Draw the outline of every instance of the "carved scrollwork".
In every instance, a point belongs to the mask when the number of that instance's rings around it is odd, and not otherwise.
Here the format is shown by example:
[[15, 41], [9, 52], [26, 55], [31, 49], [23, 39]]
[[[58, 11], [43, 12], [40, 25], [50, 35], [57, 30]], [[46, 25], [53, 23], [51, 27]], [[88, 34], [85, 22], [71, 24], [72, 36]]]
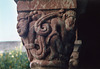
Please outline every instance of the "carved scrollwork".
[[31, 67], [34, 66], [38, 65], [41, 66], [58, 66], [58, 64], [65, 64], [69, 59], [69, 55], [71, 54], [73, 47], [74, 39], [72, 39], [76, 37], [74, 35], [75, 33], [73, 31], [75, 23], [75, 11], [71, 10], [67, 11], [63, 9], [60, 10], [56, 12], [46, 13], [44, 12], [46, 11], [32, 11], [28, 13], [19, 13], [18, 18], [18, 22], [17, 29], [22, 31], [20, 32], [19, 30], [18, 32], [22, 39], [24, 45], [27, 51], [28, 57], [28, 58], [31, 63], [30, 62]]

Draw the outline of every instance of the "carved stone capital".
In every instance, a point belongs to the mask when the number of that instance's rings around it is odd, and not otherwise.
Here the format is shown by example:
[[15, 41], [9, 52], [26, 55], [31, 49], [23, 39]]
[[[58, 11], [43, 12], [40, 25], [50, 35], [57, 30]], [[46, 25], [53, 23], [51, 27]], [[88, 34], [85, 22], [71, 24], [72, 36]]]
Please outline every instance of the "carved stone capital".
[[38, 68], [45, 69], [43, 68], [49, 69], [49, 68], [53, 69], [64, 68], [62, 69], [67, 69], [68, 67], [69, 59], [73, 49], [75, 37], [75, 29], [76, 11], [75, 13], [76, 5], [76, 0], [19, 0], [17, 3], [18, 16], [18, 20], [17, 29], [20, 37], [21, 37], [23, 44], [25, 47], [27, 51], [28, 58], [30, 62], [30, 67], [33, 68]]

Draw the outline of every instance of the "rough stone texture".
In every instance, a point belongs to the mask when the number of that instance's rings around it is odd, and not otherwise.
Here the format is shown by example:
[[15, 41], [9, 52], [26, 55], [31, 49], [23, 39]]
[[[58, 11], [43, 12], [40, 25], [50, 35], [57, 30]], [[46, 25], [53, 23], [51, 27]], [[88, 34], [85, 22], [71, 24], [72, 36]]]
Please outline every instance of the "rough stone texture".
[[79, 59], [79, 47], [81, 46], [82, 42], [81, 40], [76, 40], [74, 43], [75, 45], [72, 53], [70, 57], [69, 64], [69, 69], [78, 69]]
[[30, 67], [32, 68], [36, 67], [43, 68], [47, 67], [47, 69], [49, 68], [53, 68], [53, 69], [57, 68], [61, 68], [66, 69], [68, 68], [68, 64], [69, 62], [70, 56], [73, 50], [75, 37], [75, 29], [76, 11], [75, 13], [76, 5], [76, 1], [74, 0], [40, 0], [25, 1], [27, 0], [23, 1], [19, 1], [17, 2], [18, 8], [17, 7], [18, 13], [18, 22], [17, 27], [20, 38], [21, 37], [23, 44], [25, 47], [27, 51], [28, 58], [30, 62]]
[[70, 57], [69, 64], [69, 69], [78, 69], [78, 67], [79, 59], [78, 61], [79, 56], [79, 52], [77, 51], [73, 51]]
[[61, 9], [59, 8], [67, 9], [65, 8], [69, 9], [73, 8], [71, 9], [76, 8], [76, 0], [34, 0], [32, 1], [19, 1], [17, 2], [18, 6], [18, 8], [17, 6], [18, 11], [22, 11], [23, 9], [23, 11], [27, 10], [25, 11], [30, 10], [35, 10], [40, 9], [38, 10], [43, 9], [41, 10], [46, 9]]

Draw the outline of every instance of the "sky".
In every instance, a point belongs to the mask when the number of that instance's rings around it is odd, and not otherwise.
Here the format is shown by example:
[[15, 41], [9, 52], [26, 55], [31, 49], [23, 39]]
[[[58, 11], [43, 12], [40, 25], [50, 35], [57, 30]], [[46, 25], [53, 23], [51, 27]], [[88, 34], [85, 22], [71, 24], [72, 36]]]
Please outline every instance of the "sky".
[[17, 32], [16, 26], [17, 24], [17, 6], [15, 2], [13, 1], [15, 0], [0, 0], [0, 41], [20, 41], [20, 38]]

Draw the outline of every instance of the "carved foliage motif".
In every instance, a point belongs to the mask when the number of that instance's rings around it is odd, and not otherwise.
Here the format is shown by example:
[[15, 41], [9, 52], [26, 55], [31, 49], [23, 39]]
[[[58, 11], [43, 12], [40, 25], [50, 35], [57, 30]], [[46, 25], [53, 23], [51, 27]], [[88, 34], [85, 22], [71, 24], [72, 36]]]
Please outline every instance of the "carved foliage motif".
[[60, 65], [59, 66], [64, 64], [68, 62], [69, 61], [69, 57], [71, 54], [73, 49], [75, 37], [75, 27], [74, 29], [75, 23], [75, 19], [76, 19], [75, 17], [76, 15], [74, 10], [68, 10], [62, 9], [60, 10], [53, 10], [55, 11], [51, 10], [47, 11], [43, 10], [38, 10], [27, 12], [19, 12], [18, 17], [18, 22], [17, 26], [18, 32], [21, 37], [23, 44], [25, 47], [27, 51], [28, 58], [30, 62], [30, 66], [32, 67], [35, 66], [56, 66]]

